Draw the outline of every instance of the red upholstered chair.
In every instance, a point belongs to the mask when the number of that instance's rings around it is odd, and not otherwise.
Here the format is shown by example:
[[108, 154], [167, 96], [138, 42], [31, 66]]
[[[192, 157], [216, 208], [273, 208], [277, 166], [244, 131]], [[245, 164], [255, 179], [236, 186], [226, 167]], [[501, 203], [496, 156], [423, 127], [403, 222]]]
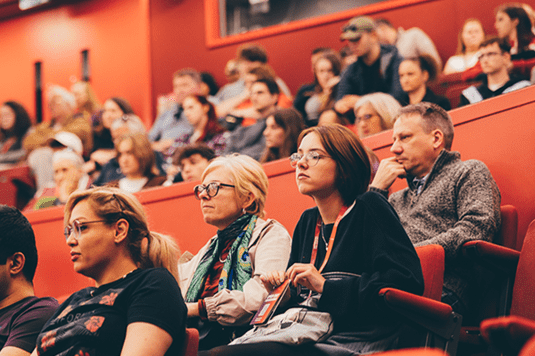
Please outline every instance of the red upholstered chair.
[[191, 328], [187, 328], [186, 330], [186, 334], [184, 342], [183, 354], [181, 355], [186, 356], [197, 356], [198, 351], [199, 339], [199, 334], [197, 329]]
[[518, 227], [518, 213], [516, 208], [511, 205], [506, 205], [501, 207], [501, 227], [500, 232], [495, 238], [493, 243], [481, 240], [477, 241], [469, 241], [463, 245], [463, 254], [467, 260], [482, 266], [492, 271], [495, 277], [491, 283], [490, 289], [482, 293], [482, 298], [478, 302], [478, 309], [471, 324], [465, 325], [461, 328], [460, 341], [461, 344], [470, 345], [471, 348], [482, 352], [486, 348], [485, 344], [481, 342], [479, 325], [484, 319], [508, 314], [511, 303], [511, 297], [514, 275], [510, 270], [516, 265], [518, 253], [512, 256], [512, 263], [509, 268], [504, 270], [502, 265], [496, 265], [494, 260], [495, 246], [498, 245], [504, 246], [514, 250], [520, 251], [524, 239], [519, 237], [517, 233]]
[[535, 219], [529, 226], [523, 244], [522, 250], [519, 255], [518, 252], [501, 247], [497, 247], [495, 252], [497, 263], [500, 263], [500, 256], [499, 252], [502, 251], [504, 256], [503, 260], [506, 267], [512, 264], [513, 256], [517, 254], [518, 262], [516, 268], [515, 280], [512, 295], [512, 302], [510, 312], [510, 316], [486, 320], [481, 323], [481, 331], [482, 335], [485, 339], [501, 349], [507, 354], [517, 354], [526, 341], [535, 334], [535, 224]]
[[438, 245], [426, 245], [428, 246], [417, 247], [416, 250], [420, 258], [425, 285], [424, 296], [419, 296], [393, 288], [385, 288], [378, 292], [386, 307], [398, 313], [412, 329], [400, 337], [401, 347], [412, 347], [416, 346], [435, 347], [445, 350], [451, 355], [455, 355], [462, 320], [461, 316], [452, 311], [452, 307], [439, 301], [442, 293], [445, 257], [443, 248]]

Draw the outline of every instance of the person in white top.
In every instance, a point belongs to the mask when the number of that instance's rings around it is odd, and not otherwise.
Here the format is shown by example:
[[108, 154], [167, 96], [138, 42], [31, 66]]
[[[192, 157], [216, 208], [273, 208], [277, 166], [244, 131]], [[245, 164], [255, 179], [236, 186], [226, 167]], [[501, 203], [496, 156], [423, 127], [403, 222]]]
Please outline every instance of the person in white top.
[[460, 32], [459, 31], [457, 54], [449, 58], [444, 68], [443, 74], [450, 74], [464, 71], [474, 66], [478, 63], [478, 55], [479, 45], [485, 40], [485, 32], [481, 23], [478, 19], [471, 18], [466, 20]]

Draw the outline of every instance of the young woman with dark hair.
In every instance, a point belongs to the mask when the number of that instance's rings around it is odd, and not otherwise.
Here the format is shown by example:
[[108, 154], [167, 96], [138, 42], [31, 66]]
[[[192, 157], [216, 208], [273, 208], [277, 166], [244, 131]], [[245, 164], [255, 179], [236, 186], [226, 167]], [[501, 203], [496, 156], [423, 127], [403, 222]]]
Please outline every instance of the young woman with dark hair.
[[526, 11], [519, 5], [503, 5], [496, 10], [496, 20], [494, 25], [500, 38], [504, 38], [508, 39], [511, 45], [511, 51], [512, 59], [531, 58], [535, 57], [535, 36], [532, 30], [532, 23]]
[[296, 110], [292, 108], [280, 109], [266, 119], [266, 129], [265, 127], [263, 134], [266, 140], [266, 148], [260, 162], [264, 163], [288, 157], [297, 150], [297, 141], [301, 131], [305, 129], [305, 125], [301, 114]]
[[14, 101], [5, 101], [0, 108], [0, 164], [7, 164], [16, 163], [25, 157], [26, 152], [22, 147], [22, 141], [29, 128], [31, 127], [31, 121], [29, 115], [24, 107], [20, 104]]

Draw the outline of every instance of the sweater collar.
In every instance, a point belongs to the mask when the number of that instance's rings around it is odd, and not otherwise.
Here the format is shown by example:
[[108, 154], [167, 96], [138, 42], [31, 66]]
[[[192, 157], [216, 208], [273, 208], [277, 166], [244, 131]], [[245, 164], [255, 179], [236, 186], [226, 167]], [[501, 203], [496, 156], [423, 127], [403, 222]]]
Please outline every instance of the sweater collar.
[[[452, 160], [460, 159], [460, 152], [450, 151], [443, 149], [435, 161], [430, 172], [424, 177], [425, 181], [422, 190], [423, 191], [430, 181], [434, 180], [434, 177], [438, 175], [444, 166], [448, 165]], [[418, 187], [413, 183], [415, 177], [411, 175], [407, 175], [406, 179], [408, 184], [409, 189], [412, 191]]]

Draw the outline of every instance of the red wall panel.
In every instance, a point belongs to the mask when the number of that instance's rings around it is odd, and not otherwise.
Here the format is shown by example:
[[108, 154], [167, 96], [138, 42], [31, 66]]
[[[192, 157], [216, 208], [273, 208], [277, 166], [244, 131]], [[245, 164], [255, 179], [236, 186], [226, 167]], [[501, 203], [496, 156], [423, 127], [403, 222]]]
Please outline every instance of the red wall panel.
[[[69, 88], [73, 79], [81, 77], [81, 50], [89, 49], [92, 83], [101, 100], [111, 96], [123, 96], [129, 100], [138, 114], [149, 122], [152, 118], [150, 103], [151, 97], [151, 81], [150, 72], [148, 11], [144, 5], [149, 0], [93, 0], [46, 10], [0, 22], [0, 47], [2, 51], [0, 58], [0, 101], [11, 99], [22, 102], [32, 114], [34, 112], [33, 75], [33, 62], [43, 61], [43, 82], [45, 86], [49, 84], [58, 84]], [[45, 120], [48, 119], [45, 100], [44, 110]]]

